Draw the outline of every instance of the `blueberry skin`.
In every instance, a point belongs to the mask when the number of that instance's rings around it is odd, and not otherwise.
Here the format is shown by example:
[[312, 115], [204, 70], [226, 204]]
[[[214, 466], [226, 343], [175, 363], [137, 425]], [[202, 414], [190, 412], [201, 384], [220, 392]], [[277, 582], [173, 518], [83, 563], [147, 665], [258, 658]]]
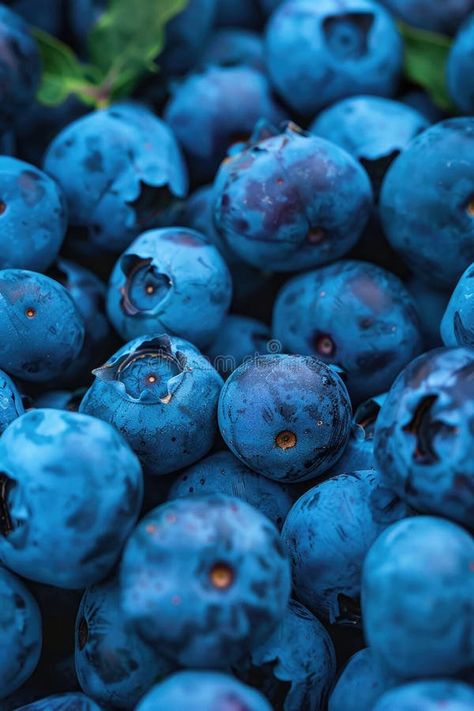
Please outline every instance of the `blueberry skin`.
[[258, 4], [255, 0], [217, 0], [217, 8], [216, 25], [219, 27], [241, 27], [254, 29], [258, 29], [261, 23], [262, 19]]
[[316, 135], [326, 139], [340, 146], [360, 161], [367, 171], [375, 185], [379, 185], [390, 164], [400, 152], [404, 150], [412, 139], [428, 127], [429, 123], [425, 117], [415, 110], [400, 102], [374, 96], [355, 96], [336, 103], [319, 114], [311, 126], [311, 131]]
[[474, 424], [474, 348], [438, 349], [424, 354], [410, 364], [398, 377], [387, 396], [377, 421], [374, 445], [376, 461], [388, 484], [413, 507], [421, 512], [441, 515], [468, 526], [474, 523], [474, 442], [472, 436]]
[[47, 269], [57, 256], [63, 240], [67, 224], [66, 205], [58, 185], [46, 174], [29, 164], [8, 156], [0, 156], [0, 224], [2, 232], [2, 249], [0, 255], [0, 268], [19, 268], [43, 271]]
[[160, 68], [169, 76], [183, 74], [190, 70], [198, 60], [203, 48], [207, 43], [212, 28], [216, 10], [216, 0], [189, 0], [182, 11], [175, 15], [167, 25], [165, 29], [166, 37], [165, 48], [159, 59]]
[[2, 335], [0, 346], [0, 366], [10, 374], [29, 382], [44, 382], [55, 378], [68, 368], [81, 351], [84, 340], [84, 321], [73, 300], [64, 287], [52, 279], [36, 272], [17, 269], [0, 270], [0, 331]]
[[40, 81], [41, 69], [40, 58], [37, 44], [31, 35], [27, 25], [21, 17], [2, 4], [0, 10], [0, 127], [5, 128], [12, 126], [15, 122], [18, 115], [27, 109], [33, 98]]
[[219, 394], [223, 383], [221, 377], [194, 346], [181, 339], [161, 335], [156, 337], [144, 336], [128, 343], [116, 353], [101, 367], [93, 371], [96, 379], [85, 395], [79, 411], [109, 422], [123, 435], [143, 463], [146, 473], [154, 475], [164, 475], [192, 464], [207, 454], [212, 447], [217, 430], [216, 412]]
[[284, 711], [319, 711], [325, 707], [329, 691], [333, 683], [336, 671], [336, 657], [332, 641], [324, 626], [307, 610], [298, 602], [291, 600], [279, 625], [269, 638], [261, 645], [253, 650], [247, 663], [243, 663], [237, 673], [246, 683], [253, 683], [260, 689], [276, 708], [280, 708]]
[[388, 526], [409, 514], [409, 509], [400, 499], [385, 487], [377, 471], [368, 470], [339, 475], [313, 487], [300, 498], [289, 512], [282, 531], [282, 539], [292, 562], [294, 588], [299, 600], [315, 614], [327, 619], [331, 624], [360, 625], [360, 599], [362, 565], [368, 550], [379, 534]]
[[229, 448], [242, 462], [255, 471], [276, 481], [293, 483], [310, 479], [327, 470], [341, 456], [350, 434], [351, 418], [351, 406], [345, 386], [337, 374], [322, 362], [311, 357], [283, 355], [268, 355], [258, 357], [236, 369], [225, 383], [219, 400], [218, 417], [221, 434]]
[[425, 91], [418, 89], [414, 89], [404, 94], [400, 97], [400, 101], [410, 107], [422, 114], [430, 124], [438, 123], [443, 120], [446, 116], [445, 112], [436, 105], [431, 98]]
[[182, 671], [176, 673], [151, 689], [140, 702], [135, 711], [155, 711], [161, 709], [168, 711], [182, 711], [189, 706], [191, 698], [195, 709], [206, 711], [272, 711], [271, 707], [266, 699], [256, 690], [246, 686], [229, 675], [217, 672], [207, 671]]
[[292, 109], [306, 116], [313, 116], [322, 108], [344, 98], [364, 93], [390, 97], [395, 93], [401, 71], [403, 44], [395, 24], [389, 13], [381, 6], [368, 0], [320, 0], [316, 4], [310, 0], [292, 0], [283, 4], [272, 14], [266, 29], [265, 45], [268, 71], [275, 88]]
[[270, 341], [271, 336], [269, 327], [261, 321], [248, 317], [231, 314], [225, 318], [216, 337], [206, 351], [211, 362], [225, 380], [244, 361], [249, 360], [258, 355], [266, 355], [275, 345]]
[[408, 148], [393, 162], [383, 183], [380, 202], [381, 217], [386, 235], [393, 247], [403, 258], [414, 273], [436, 288], [453, 288], [462, 273], [474, 260], [474, 207], [473, 203], [474, 187], [473, 158], [474, 150], [474, 118], [452, 118], [444, 121], [430, 128], [412, 141]]
[[200, 348], [208, 345], [215, 336], [230, 306], [232, 294], [232, 286], [230, 274], [224, 260], [216, 248], [206, 240], [205, 236], [193, 230], [180, 227], [173, 227], [148, 231], [139, 236], [117, 262], [111, 276], [107, 299], [107, 313], [112, 323], [125, 341], [150, 333], [165, 332], [188, 339]]
[[68, 203], [70, 224], [85, 231], [90, 245], [116, 254], [126, 248], [137, 234], [153, 225], [161, 211], [175, 198], [183, 198], [187, 191], [187, 173], [179, 148], [169, 127], [143, 106], [130, 102], [116, 104], [107, 109], [92, 112], [70, 124], [59, 133], [48, 148], [44, 161], [44, 170], [60, 184]]
[[289, 564], [282, 547], [278, 531], [263, 514], [239, 499], [220, 495], [211, 495], [173, 500], [156, 508], [141, 521], [127, 542], [120, 569], [123, 614], [154, 647], [181, 665], [199, 668], [224, 668], [237, 661], [251, 649], [265, 640], [276, 626], [287, 606], [291, 584]]
[[380, 664], [370, 648], [364, 648], [352, 656], [340, 674], [329, 698], [328, 711], [359, 711], [363, 709], [371, 711], [380, 697], [395, 683]]
[[472, 561], [474, 553], [474, 541], [470, 534], [459, 526], [444, 519], [427, 516], [416, 516], [394, 524], [381, 535], [371, 548], [364, 562], [362, 586], [362, 605], [365, 636], [369, 645], [385, 667], [401, 679], [456, 674], [474, 663], [474, 631], [472, 623], [474, 608], [474, 581], [472, 573]]
[[80, 693], [73, 692], [49, 696], [43, 699], [38, 700], [26, 705], [20, 707], [15, 711], [101, 711], [101, 708], [91, 699]]
[[405, 365], [420, 353], [422, 345], [419, 321], [414, 302], [401, 282], [395, 275], [373, 264], [351, 260], [342, 260], [334, 264], [296, 277], [286, 283], [277, 296], [274, 307], [272, 333], [274, 338], [280, 341], [287, 352], [313, 355], [327, 363], [338, 365], [345, 373], [344, 381], [354, 402], [357, 403], [388, 390], [396, 376]]
[[84, 692], [98, 703], [107, 707], [130, 709], [134, 707], [146, 691], [159, 679], [170, 673], [173, 668], [171, 664], [158, 656], [151, 646], [143, 641], [123, 618], [120, 603], [120, 591], [116, 579], [110, 579], [86, 589], [77, 614], [76, 631], [75, 667], [80, 686]]
[[445, 0], [438, 2], [431, 0], [378, 0], [396, 16], [411, 25], [436, 32], [453, 34], [466, 17], [474, 10], [474, 0]]
[[328, 473], [332, 476], [363, 470], [377, 469], [374, 453], [374, 435], [375, 425], [382, 405], [387, 394], [383, 394], [369, 399], [359, 405], [354, 414], [350, 438], [342, 455], [330, 469]]
[[215, 225], [227, 247], [250, 264], [267, 270], [294, 271], [315, 267], [341, 257], [357, 242], [369, 218], [372, 205], [371, 187], [367, 174], [352, 156], [338, 146], [300, 130], [292, 123], [281, 133], [249, 144], [226, 160], [221, 166], [214, 185]]
[[21, 395], [15, 384], [6, 373], [0, 370], [0, 436], [9, 424], [18, 417], [22, 415], [25, 411]]
[[474, 264], [471, 264], [463, 274], [460, 279], [452, 294], [441, 321], [441, 335], [444, 345], [448, 347], [465, 346], [474, 346]]
[[245, 65], [220, 67], [214, 65], [188, 76], [181, 84], [177, 85], [165, 109], [164, 118], [174, 132], [188, 161], [191, 174], [196, 181], [205, 182], [212, 180], [219, 165], [225, 157], [228, 148], [243, 137], [249, 137], [259, 119], [264, 118], [277, 123], [284, 119], [284, 114], [272, 97], [270, 85], [265, 75], [259, 71]]
[[13, 422], [5, 431], [0, 440], [0, 471], [2, 475], [2, 535], [0, 539], [0, 561], [19, 574], [32, 580], [64, 588], [79, 588], [95, 583], [106, 575], [117, 560], [124, 542], [135, 524], [140, 510], [143, 485], [139, 462], [118, 432], [106, 423], [80, 414], [50, 409], [36, 409], [28, 412]]
[[462, 26], [458, 33], [452, 46], [450, 52], [447, 65], [447, 82], [449, 92], [453, 100], [460, 110], [466, 114], [470, 114], [474, 113], [474, 81], [472, 69], [474, 61], [474, 2], [470, 1], [472, 14]]
[[263, 41], [258, 33], [250, 30], [228, 27], [229, 28], [218, 29], [212, 34], [207, 43], [200, 61], [200, 66], [216, 65], [221, 66], [236, 66], [247, 65], [263, 72], [265, 68]]
[[209, 456], [181, 473], [172, 485], [168, 495], [168, 500], [189, 496], [220, 494], [235, 496], [253, 506], [270, 519], [275, 526], [280, 530], [293, 502], [292, 497], [288, 488], [275, 482], [252, 471], [229, 452], [223, 451]]
[[449, 680], [432, 680], [430, 681], [419, 681], [404, 685], [385, 693], [374, 706], [373, 711], [437, 711], [441, 708], [445, 711], [471, 711], [474, 705], [474, 690], [466, 684]]
[[40, 612], [36, 601], [20, 579], [4, 568], [0, 566], [0, 628], [2, 632], [2, 643], [0, 647], [0, 699], [4, 698], [18, 689], [32, 674], [39, 660], [42, 642], [42, 625]]
[[424, 350], [429, 350], [443, 345], [440, 334], [441, 321], [447, 307], [450, 296], [450, 291], [441, 291], [433, 288], [426, 282], [420, 279], [413, 277], [406, 285], [414, 301], [419, 317], [420, 330], [422, 334]]

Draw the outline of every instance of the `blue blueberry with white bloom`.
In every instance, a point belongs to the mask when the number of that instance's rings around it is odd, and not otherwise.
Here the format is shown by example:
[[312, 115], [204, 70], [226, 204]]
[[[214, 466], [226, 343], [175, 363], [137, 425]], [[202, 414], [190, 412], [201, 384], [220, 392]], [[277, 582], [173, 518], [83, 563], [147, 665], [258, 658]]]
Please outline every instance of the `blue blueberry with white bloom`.
[[447, 65], [447, 82], [449, 92], [454, 102], [463, 113], [470, 114], [474, 114], [474, 81], [472, 69], [474, 62], [474, 2], [471, 1], [471, 6], [472, 14], [460, 29], [451, 48]]
[[115, 266], [110, 281], [107, 299], [107, 312], [112, 323], [124, 340], [129, 340], [149, 333], [156, 334], [163, 332], [189, 340], [199, 347], [207, 346], [216, 334], [229, 308], [232, 295], [232, 285], [229, 271], [224, 260], [216, 248], [206, 240], [205, 236], [193, 230], [180, 227], [173, 227], [147, 231], [139, 236], [119, 259]]
[[292, 505], [293, 501], [289, 488], [258, 474], [247, 467], [229, 451], [222, 451], [208, 456], [182, 472], [176, 479], [172, 485], [168, 495], [168, 500], [189, 496], [217, 494], [223, 494], [240, 498], [256, 508], [273, 522], [277, 528], [281, 529], [287, 514]]
[[[0, 700], [19, 689], [33, 672], [39, 660], [42, 643], [42, 625], [40, 612], [37, 603], [22, 581], [12, 573], [0, 566], [0, 627], [2, 634], [2, 643], [0, 647]], [[5, 514], [4, 507], [0, 503], [0, 522], [3, 524]]]
[[266, 29], [266, 52], [268, 71], [275, 88], [293, 110], [307, 116], [313, 116], [320, 109], [346, 97], [365, 93], [390, 97], [395, 93], [401, 72], [403, 57], [403, 44], [394, 21], [388, 12], [380, 5], [370, 0], [320, 0], [316, 3], [311, 0], [290, 0], [280, 5], [272, 15]]
[[163, 335], [137, 338], [124, 346], [103, 365], [94, 371], [95, 381], [85, 395], [80, 407], [80, 411], [110, 423], [124, 436], [141, 460], [147, 473], [155, 475], [166, 474], [190, 465], [206, 455], [212, 447], [217, 430], [217, 407], [222, 380], [218, 373], [192, 344], [181, 339]]
[[159, 708], [168, 711], [180, 711], [188, 707], [191, 699], [195, 708], [201, 711], [272, 711], [269, 703], [259, 692], [245, 685], [229, 675], [217, 672], [207, 671], [182, 671], [174, 674], [151, 689], [138, 704], [136, 711], [155, 711]]
[[268, 637], [279, 621], [287, 606], [291, 584], [290, 567], [276, 528], [262, 513], [240, 499], [216, 494], [206, 496], [179, 498], [157, 507], [143, 518], [127, 542], [120, 567], [123, 614], [135, 627], [141, 636], [153, 645], [157, 652], [162, 652], [180, 665], [204, 668], [225, 668], [238, 660]]
[[0, 370], [0, 435], [13, 420], [22, 415], [25, 411], [21, 395], [16, 385], [7, 374]]
[[83, 317], [70, 295], [64, 287], [53, 279], [32, 271], [17, 269], [0, 270], [0, 332], [3, 336], [0, 340], [0, 367], [9, 374], [24, 380], [34, 382], [45, 382], [58, 376], [68, 368], [79, 355], [83, 346], [85, 330]]
[[460, 279], [452, 294], [441, 321], [441, 336], [445, 346], [449, 347], [464, 346], [474, 346], [474, 264], [471, 264], [463, 274]]
[[328, 620], [332, 624], [360, 625], [360, 598], [362, 565], [368, 550], [379, 534], [394, 522], [408, 515], [409, 509], [396, 495], [383, 486], [380, 475], [374, 469], [339, 475], [313, 487], [300, 498], [289, 512], [282, 531], [282, 540], [289, 554], [292, 565], [294, 586], [298, 599], [314, 613]]
[[471, 711], [474, 706], [474, 689], [466, 684], [447, 679], [445, 680], [438, 680], [418, 681], [403, 685], [387, 692], [380, 698], [373, 708], [373, 711], [438, 711], [442, 709], [446, 711]]
[[473, 573], [474, 539], [466, 530], [448, 520], [427, 516], [415, 516], [396, 523], [383, 532], [370, 549], [364, 563], [362, 585], [362, 607], [365, 637], [373, 652], [390, 672], [403, 679], [437, 676], [450, 676], [469, 668], [474, 662], [474, 577]]
[[12, 422], [0, 438], [1, 511], [0, 561], [17, 573], [32, 580], [63, 588], [79, 588], [97, 582], [109, 572], [119, 556], [123, 545], [137, 520], [142, 501], [142, 474], [138, 460], [119, 433], [107, 423], [81, 414], [50, 409], [36, 409], [28, 412]]
[[313, 357], [276, 354], [260, 356], [236, 369], [225, 383], [220, 396], [218, 414], [220, 431], [228, 447], [242, 462], [255, 471], [276, 481], [293, 483], [308, 480], [326, 471], [341, 456], [350, 434], [351, 420], [351, 405], [345, 386], [337, 373]]
[[358, 711], [362, 708], [367, 711], [371, 711], [377, 701], [395, 682], [383, 668], [379, 661], [370, 648], [365, 648], [352, 655], [339, 676], [329, 698], [328, 711]]

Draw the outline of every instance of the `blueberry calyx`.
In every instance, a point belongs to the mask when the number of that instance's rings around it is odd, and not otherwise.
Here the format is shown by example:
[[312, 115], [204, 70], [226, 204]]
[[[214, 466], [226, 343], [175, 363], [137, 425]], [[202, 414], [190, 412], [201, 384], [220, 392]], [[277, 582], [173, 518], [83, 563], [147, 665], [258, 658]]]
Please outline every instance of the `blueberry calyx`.
[[153, 314], [164, 300], [172, 285], [172, 281], [168, 275], [158, 271], [153, 264], [153, 258], [143, 258], [134, 254], [125, 254], [121, 260], [121, 267], [126, 280], [124, 285], [119, 289], [121, 296], [121, 309], [127, 316], [135, 316], [140, 313]]
[[283, 450], [291, 449], [295, 447], [297, 443], [297, 439], [296, 434], [288, 430], [284, 430], [277, 434], [275, 441], [277, 447]]
[[426, 465], [433, 464], [439, 461], [439, 457], [434, 447], [433, 439], [440, 431], [450, 432], [454, 432], [456, 428], [433, 418], [432, 408], [438, 399], [437, 395], [424, 396], [417, 406], [410, 422], [402, 428], [404, 432], [414, 435], [416, 439], [416, 443], [413, 455], [413, 460], [419, 464]]

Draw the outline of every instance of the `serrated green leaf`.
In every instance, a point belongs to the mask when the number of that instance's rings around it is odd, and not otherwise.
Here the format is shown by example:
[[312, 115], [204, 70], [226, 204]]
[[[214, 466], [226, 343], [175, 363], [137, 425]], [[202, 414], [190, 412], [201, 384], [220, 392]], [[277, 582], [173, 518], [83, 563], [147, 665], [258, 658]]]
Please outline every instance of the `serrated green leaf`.
[[448, 111], [453, 109], [453, 105], [447, 90], [446, 79], [446, 64], [452, 42], [451, 38], [444, 35], [416, 28], [404, 23], [399, 23], [399, 27], [405, 43], [405, 55], [404, 60], [405, 74], [408, 79], [424, 88], [437, 106]]

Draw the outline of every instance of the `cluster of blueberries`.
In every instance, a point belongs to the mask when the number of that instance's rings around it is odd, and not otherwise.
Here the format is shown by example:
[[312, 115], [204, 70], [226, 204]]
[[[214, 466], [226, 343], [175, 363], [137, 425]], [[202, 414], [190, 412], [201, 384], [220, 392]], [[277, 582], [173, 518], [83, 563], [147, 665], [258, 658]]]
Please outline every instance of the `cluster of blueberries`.
[[[79, 53], [106, 0], [16, 0], [0, 7], [0, 711], [64, 711], [472, 711], [474, 707], [474, 69], [474, 0], [193, 0], [169, 23], [160, 74], [142, 82], [131, 99], [89, 112], [72, 98], [54, 110], [34, 102], [41, 69], [30, 23], [74, 43]], [[447, 115], [402, 79], [403, 47], [398, 20], [454, 37], [447, 65], [447, 86], [458, 113]]]

